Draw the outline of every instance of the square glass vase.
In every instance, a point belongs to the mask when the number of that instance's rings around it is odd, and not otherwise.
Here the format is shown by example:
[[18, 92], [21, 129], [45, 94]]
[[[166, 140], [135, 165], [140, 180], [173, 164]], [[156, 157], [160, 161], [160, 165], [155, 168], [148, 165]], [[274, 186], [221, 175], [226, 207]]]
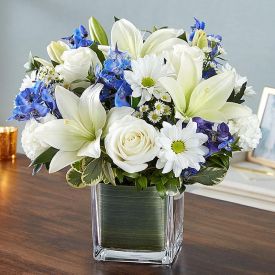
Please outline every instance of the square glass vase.
[[168, 196], [163, 199], [159, 195], [155, 186], [149, 187], [145, 190], [141, 191], [137, 191], [135, 186], [128, 186], [122, 185], [114, 186], [101, 183], [91, 188], [92, 196], [91, 202], [92, 206], [92, 224], [93, 246], [93, 255], [96, 261], [112, 261], [141, 263], [162, 264], [171, 264], [174, 260], [181, 247], [183, 238], [184, 202], [184, 198], [183, 194], [176, 196]]

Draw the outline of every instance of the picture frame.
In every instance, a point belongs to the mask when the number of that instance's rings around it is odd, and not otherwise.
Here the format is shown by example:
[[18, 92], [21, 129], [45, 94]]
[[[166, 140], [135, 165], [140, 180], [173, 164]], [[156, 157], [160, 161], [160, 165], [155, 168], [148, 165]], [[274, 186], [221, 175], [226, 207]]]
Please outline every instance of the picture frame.
[[247, 157], [248, 161], [264, 165], [275, 169], [275, 88], [265, 87], [262, 95], [258, 111], [258, 116], [260, 123], [260, 127], [262, 131], [262, 138], [257, 148], [252, 151], [248, 153]]

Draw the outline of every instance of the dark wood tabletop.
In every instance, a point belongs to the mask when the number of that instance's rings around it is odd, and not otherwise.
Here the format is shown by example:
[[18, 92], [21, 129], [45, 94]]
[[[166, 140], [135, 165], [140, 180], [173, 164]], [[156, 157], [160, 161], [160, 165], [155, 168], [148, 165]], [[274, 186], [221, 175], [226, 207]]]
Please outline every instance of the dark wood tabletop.
[[73, 189], [66, 184], [63, 171], [49, 176], [45, 170], [36, 176], [31, 176], [31, 171], [28, 167], [29, 161], [20, 154], [15, 161], [0, 161], [0, 274], [95, 274], [99, 275], [112, 274], [200, 274], [275, 274], [275, 213], [265, 211], [190, 194], [185, 194], [185, 203], [184, 240], [183, 247], [172, 267], [164, 266], [107, 262], [95, 262], [92, 257], [91, 221], [90, 216], [90, 189]]

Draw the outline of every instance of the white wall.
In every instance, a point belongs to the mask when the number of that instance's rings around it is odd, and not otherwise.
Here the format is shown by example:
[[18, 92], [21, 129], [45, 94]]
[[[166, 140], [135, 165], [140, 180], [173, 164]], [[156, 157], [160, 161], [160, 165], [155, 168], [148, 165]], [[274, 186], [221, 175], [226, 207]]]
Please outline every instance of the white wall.
[[[189, 30], [189, 26], [193, 23], [193, 16], [204, 20], [207, 24], [208, 33], [221, 34], [224, 39], [223, 44], [228, 53], [227, 57], [231, 64], [237, 68], [240, 74], [245, 75], [250, 79], [249, 84], [253, 85], [258, 94], [254, 98], [249, 100], [248, 104], [256, 111], [263, 86], [275, 86], [275, 30], [275, 18], [274, 14], [275, 6], [275, 0], [207, 0], [187, 0], [138, 0], [134, 1], [112, 0], [77, 0], [0, 0], [0, 23], [1, 27], [0, 42], [0, 125], [8, 124], [19, 125], [15, 122], [7, 123], [6, 118], [10, 115], [13, 99], [18, 91], [24, 74], [23, 65], [26, 61], [30, 50], [36, 55], [47, 58], [46, 47], [50, 41], [71, 34], [72, 30], [80, 24], [87, 25], [88, 18], [92, 15], [98, 18], [108, 32], [112, 24], [114, 15], [120, 18], [125, 17], [142, 29], [149, 28], [154, 25], [160, 26], [167, 25]], [[21, 123], [20, 129], [24, 128]]]

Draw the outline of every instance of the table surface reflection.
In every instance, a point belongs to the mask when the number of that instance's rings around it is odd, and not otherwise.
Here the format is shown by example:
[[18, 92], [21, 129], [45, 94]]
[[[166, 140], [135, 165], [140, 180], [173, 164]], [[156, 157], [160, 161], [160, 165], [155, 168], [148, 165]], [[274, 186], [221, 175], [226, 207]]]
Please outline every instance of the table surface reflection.
[[15, 161], [0, 161], [0, 274], [95, 274], [99, 275], [110, 274], [227, 274], [275, 274], [275, 213], [269, 212], [190, 194], [185, 194], [185, 204], [184, 245], [174, 264], [170, 267], [164, 266], [103, 262], [95, 262], [91, 257], [90, 192], [89, 188], [77, 190], [72, 189], [65, 183], [64, 172], [60, 172], [50, 176], [44, 171], [33, 177], [28, 166], [29, 162], [23, 155], [19, 155]]

